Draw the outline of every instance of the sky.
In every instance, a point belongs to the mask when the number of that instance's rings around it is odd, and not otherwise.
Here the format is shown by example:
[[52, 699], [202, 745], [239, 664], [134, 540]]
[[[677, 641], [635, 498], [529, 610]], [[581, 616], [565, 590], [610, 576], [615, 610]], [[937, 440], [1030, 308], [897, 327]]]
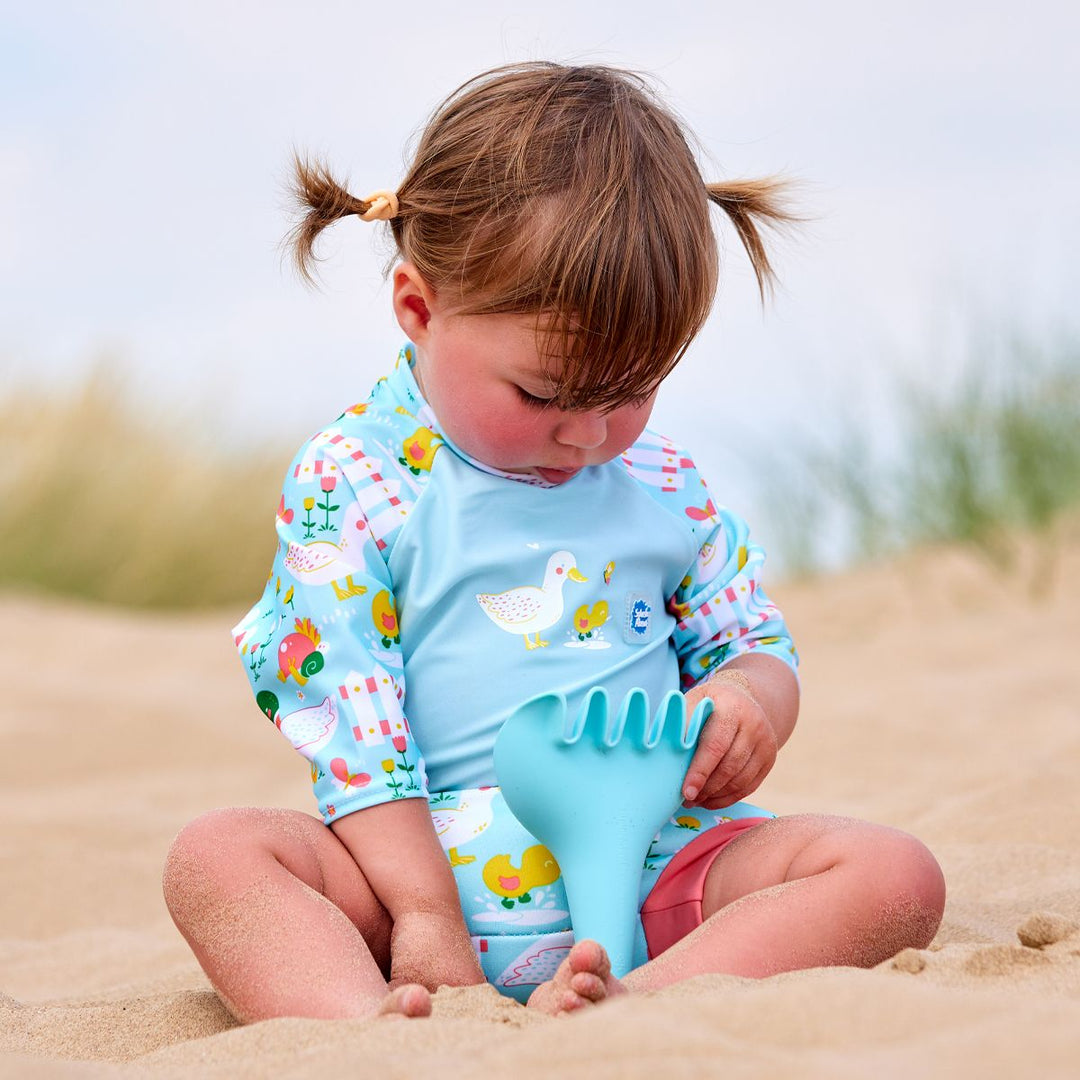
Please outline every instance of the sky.
[[384, 228], [343, 221], [324, 237], [323, 287], [307, 289], [282, 259], [279, 243], [290, 223], [284, 189], [292, 148], [324, 155], [358, 194], [397, 185], [410, 141], [440, 99], [468, 77], [497, 64], [533, 59], [609, 63], [649, 72], [699, 139], [707, 179], [783, 174], [797, 179], [805, 225], [773, 248], [782, 286], [763, 309], [736, 237], [718, 221], [724, 265], [715, 313], [661, 394], [653, 425], [688, 444], [721, 500], [740, 507], [763, 501], [754, 465], [763, 453], [796, 453], [806, 431], [838, 431], [852, 421], [886, 429], [898, 372], [932, 381], [942, 377], [971, 329], [1038, 334], [1076, 330], [1080, 264], [1080, 7], [1062, 2], [730, 3], [574, 2], [377, 5], [216, 1], [14, 4], [0, 1], [0, 368], [4, 388], [28, 380], [58, 387], [80, 379], [97, 362], [118, 365], [147, 406], [189, 424], [196, 405], [204, 439], [280, 445], [283, 466], [299, 441], [365, 395], [401, 344], [383, 274], [390, 255]]

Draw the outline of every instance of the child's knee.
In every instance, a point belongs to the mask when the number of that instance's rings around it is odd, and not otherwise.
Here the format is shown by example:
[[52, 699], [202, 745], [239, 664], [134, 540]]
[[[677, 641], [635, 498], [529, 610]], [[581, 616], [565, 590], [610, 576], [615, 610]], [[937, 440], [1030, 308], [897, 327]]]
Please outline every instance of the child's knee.
[[901, 831], [890, 828], [875, 828], [873, 837], [868, 837], [864, 856], [867, 860], [875, 899], [891, 922], [906, 926], [910, 939], [907, 944], [920, 948], [929, 945], [940, 924], [945, 905], [946, 891], [944, 876], [936, 858], [920, 840]]
[[229, 882], [244, 861], [237, 858], [239, 849], [257, 844], [251, 833], [251, 810], [239, 808], [217, 809], [202, 815], [183, 827], [173, 841], [166, 857], [162, 881], [164, 897], [171, 914], [179, 923], [194, 908], [201, 908], [208, 896], [229, 891]]

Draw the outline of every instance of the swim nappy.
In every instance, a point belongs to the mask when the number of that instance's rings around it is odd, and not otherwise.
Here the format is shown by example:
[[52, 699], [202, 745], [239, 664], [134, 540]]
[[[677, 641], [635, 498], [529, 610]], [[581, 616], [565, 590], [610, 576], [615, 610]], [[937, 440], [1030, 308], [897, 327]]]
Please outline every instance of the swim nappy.
[[[518, 823], [495, 786], [430, 794], [429, 805], [435, 828], [452, 867], [469, 932], [487, 980], [501, 992], [524, 1003], [536, 987], [551, 978], [575, 941], [559, 865], [550, 851]], [[655, 837], [644, 860], [638, 902], [640, 908], [674, 855], [697, 837], [726, 822], [772, 818], [772, 814], [745, 802], [718, 810], [680, 808]], [[676, 941], [668, 927], [661, 936], [655, 919], [648, 932], [637, 919], [633, 967], [639, 966], [663, 949], [653, 938], [664, 937], [664, 948]]]

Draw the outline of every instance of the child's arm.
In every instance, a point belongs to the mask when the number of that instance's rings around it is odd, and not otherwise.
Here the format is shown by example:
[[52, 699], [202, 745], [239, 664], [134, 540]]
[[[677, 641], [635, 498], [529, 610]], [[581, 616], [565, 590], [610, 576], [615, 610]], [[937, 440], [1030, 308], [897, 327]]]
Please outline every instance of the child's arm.
[[774, 765], [779, 747], [786, 742], [796, 723], [799, 701], [799, 685], [791, 668], [783, 661], [769, 655], [748, 653], [735, 657], [721, 669], [686, 693], [689, 709], [706, 696], [714, 701], [714, 712], [704, 726], [682, 788], [686, 804], [718, 809], [735, 804], [758, 788]]
[[[343, 842], [392, 919], [391, 966], [394, 983], [418, 982], [434, 990], [440, 983], [469, 984], [484, 981], [464, 923], [452, 871], [435, 834], [428, 808], [424, 761], [404, 715], [405, 679], [393, 582], [385, 555], [406, 516], [392, 481], [382, 479], [375, 467], [361, 468], [363, 427], [357, 418], [343, 417], [339, 426], [305, 443], [287, 472], [276, 520], [279, 549], [262, 598], [234, 634], [260, 708], [309, 763], [322, 818]], [[327, 546], [326, 539], [337, 545], [342, 558], [320, 570]], [[393, 496], [393, 514], [381, 508]]]
[[[779, 748], [791, 734], [798, 712], [797, 654], [785, 621], [762, 587], [765, 552], [751, 540], [745, 521], [706, 498], [704, 509], [694, 502], [686, 509], [701, 549], [668, 606], [678, 620], [673, 636], [689, 706], [708, 696], [714, 701], [714, 713], [705, 724], [683, 783], [684, 802], [718, 810], [752, 794], [771, 770]], [[690, 491], [701, 490], [688, 481]]]
[[390, 988], [406, 983], [418, 983], [433, 991], [440, 985], [474, 985], [486, 982], [465, 924], [453, 872], [435, 833], [426, 799], [408, 798], [373, 806], [333, 821], [332, 829], [349, 851], [393, 921]]

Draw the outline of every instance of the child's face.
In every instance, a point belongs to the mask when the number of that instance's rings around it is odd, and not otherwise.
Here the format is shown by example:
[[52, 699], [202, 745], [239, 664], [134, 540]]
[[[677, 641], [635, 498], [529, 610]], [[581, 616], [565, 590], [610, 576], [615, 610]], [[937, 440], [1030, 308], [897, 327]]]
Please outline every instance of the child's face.
[[402, 327], [417, 347], [415, 374], [446, 435], [465, 453], [493, 467], [507, 471], [534, 473], [550, 483], [565, 483], [583, 467], [608, 462], [638, 439], [648, 420], [655, 398], [609, 411], [564, 411], [544, 402], [553, 395], [552, 379], [559, 373], [539, 352], [534, 315], [453, 315], [445, 312], [429, 293], [426, 299], [399, 282], [402, 267], [395, 274], [395, 307]]

